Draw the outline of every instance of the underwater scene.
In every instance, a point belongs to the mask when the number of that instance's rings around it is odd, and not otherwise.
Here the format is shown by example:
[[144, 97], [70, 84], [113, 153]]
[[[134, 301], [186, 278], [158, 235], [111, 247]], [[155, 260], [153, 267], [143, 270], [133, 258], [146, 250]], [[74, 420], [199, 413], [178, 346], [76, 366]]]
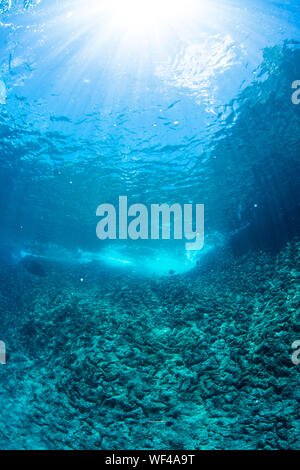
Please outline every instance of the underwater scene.
[[0, 0], [0, 450], [300, 450], [300, 213], [300, 2], [291, 0]]

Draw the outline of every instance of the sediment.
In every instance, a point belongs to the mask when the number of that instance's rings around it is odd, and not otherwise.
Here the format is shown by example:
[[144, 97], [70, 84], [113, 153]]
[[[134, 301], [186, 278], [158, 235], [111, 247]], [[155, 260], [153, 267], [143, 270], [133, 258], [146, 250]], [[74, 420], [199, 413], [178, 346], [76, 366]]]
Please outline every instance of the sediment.
[[299, 302], [299, 241], [294, 240], [278, 254], [252, 253], [236, 258], [230, 254], [184, 276], [173, 275], [162, 278], [137, 278], [124, 273], [102, 272], [100, 267], [92, 264], [74, 268], [49, 263], [45, 268], [47, 275], [43, 277], [34, 276], [21, 265], [0, 269], [0, 337], [7, 345], [7, 365], [0, 365], [0, 449], [289, 449], [300, 449], [300, 405], [299, 368], [291, 362], [292, 342], [300, 339]]

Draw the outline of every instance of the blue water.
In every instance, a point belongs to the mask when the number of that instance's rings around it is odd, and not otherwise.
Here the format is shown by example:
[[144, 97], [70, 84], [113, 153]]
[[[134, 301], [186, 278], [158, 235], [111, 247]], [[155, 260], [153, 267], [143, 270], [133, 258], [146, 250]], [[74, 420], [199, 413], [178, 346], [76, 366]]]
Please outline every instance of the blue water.
[[[76, 337], [93, 334], [86, 311], [102, 311], [94, 298], [110, 299], [105, 318], [94, 321], [106, 325], [108, 336], [114, 334], [115, 324], [143, 322], [153, 329], [160, 320], [166, 323], [161, 328], [176, 329], [175, 316], [193, 324], [202, 338], [216, 310], [223, 320], [215, 326], [214, 347], [223, 349], [222, 336], [228, 326], [228, 306], [236, 307], [244, 321], [240, 331], [246, 331], [252, 321], [259, 336], [283, 334], [285, 343], [281, 350], [287, 371], [281, 376], [274, 364], [268, 372], [283, 386], [284, 376], [294, 383], [300, 378], [289, 358], [289, 348], [299, 332], [296, 301], [296, 256], [298, 252], [299, 212], [300, 106], [292, 103], [292, 83], [300, 78], [300, 4], [295, 0], [217, 0], [181, 3], [144, 2], [144, 9], [130, 0], [121, 2], [101, 0], [0, 0], [0, 309], [3, 319], [0, 336], [10, 344], [12, 364], [1, 370], [13, 383], [26, 363], [34, 362], [33, 370], [16, 391], [16, 408], [12, 409], [12, 388], [3, 391], [9, 412], [4, 413], [7, 429], [15, 428], [13, 439], [0, 437], [0, 448], [213, 448], [299, 448], [299, 440], [280, 431], [267, 439], [255, 424], [251, 438], [226, 434], [235, 411], [230, 409], [232, 389], [220, 390], [228, 402], [223, 425], [227, 438], [213, 438], [209, 433], [197, 441], [205, 427], [213, 429], [218, 420], [201, 425], [194, 436], [190, 416], [201, 415], [209, 394], [199, 404], [196, 399], [196, 382], [192, 382], [193, 394], [177, 400], [187, 403], [186, 442], [176, 428], [129, 434], [126, 425], [127, 414], [114, 416], [115, 408], [109, 404], [112, 420], [124, 422], [117, 436], [112, 430], [111, 421], [99, 420], [92, 412], [89, 418], [94, 431], [101, 427], [102, 439], [87, 439], [90, 430], [79, 431], [87, 416], [79, 404], [75, 409], [71, 437], [57, 436], [51, 427], [53, 409], [48, 423], [41, 418], [29, 399], [33, 389], [43, 405], [61, 392], [66, 401], [72, 385], [64, 384], [62, 393], [48, 374], [49, 397], [44, 401], [42, 389], [34, 386], [44, 374], [38, 356], [48, 362], [45, 343], [32, 340], [47, 334], [53, 325], [47, 312], [52, 311], [54, 324], [60, 325], [61, 317], [68, 323], [55, 335], [58, 350], [64, 351], [64, 339], [70, 342], [69, 322], [76, 322], [75, 310], [86, 301], [81, 320], [82, 330], [73, 332]], [[205, 242], [201, 252], [186, 251], [185, 240], [99, 240], [96, 236], [96, 208], [103, 203], [117, 204], [119, 196], [126, 195], [130, 204], [205, 204]], [[201, 295], [202, 285], [213, 313], [200, 326], [198, 317], [187, 313]], [[284, 334], [264, 325], [263, 312], [267, 304], [287, 316], [278, 320]], [[294, 416], [295, 436], [299, 425], [296, 410], [300, 396], [291, 392], [286, 408]], [[69, 352], [62, 360], [67, 365], [56, 373], [70, 378]], [[149, 356], [141, 348], [141, 367], [147, 368]], [[128, 291], [125, 304], [119, 303], [119, 291]], [[131, 388], [124, 377], [120, 383], [126, 393]], [[188, 362], [184, 362], [187, 380], [192, 372]], [[176, 294], [187, 289], [188, 295], [179, 301]], [[181, 345], [169, 343], [179, 357]], [[217, 400], [213, 408], [221, 413], [222, 406]], [[67, 419], [61, 409], [62, 429]], [[137, 306], [144, 295], [145, 306]], [[263, 398], [272, 410], [271, 399]], [[172, 394], [179, 392], [170, 384]], [[248, 294], [254, 284], [257, 291]], [[111, 395], [122, 394], [118, 388]], [[272, 433], [266, 425], [265, 435]], [[257, 376], [249, 369], [249, 377]]]

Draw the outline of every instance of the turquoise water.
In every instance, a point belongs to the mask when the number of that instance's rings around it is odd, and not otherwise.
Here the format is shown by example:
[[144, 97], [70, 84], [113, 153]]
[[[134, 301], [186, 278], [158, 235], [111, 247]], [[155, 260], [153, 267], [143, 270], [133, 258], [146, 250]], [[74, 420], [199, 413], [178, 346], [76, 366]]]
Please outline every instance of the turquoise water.
[[[298, 304], [300, 105], [292, 103], [293, 83], [300, 78], [300, 6], [297, 1], [245, 0], [150, 2], [91, 0], [0, 0], [0, 338], [7, 346], [7, 364], [0, 367], [1, 399], [0, 449], [228, 449], [299, 448], [299, 367], [291, 363], [291, 344], [300, 338]], [[98, 240], [96, 208], [105, 202], [118, 207], [118, 196], [127, 196], [129, 204], [205, 204], [205, 237], [202, 251], [186, 251], [185, 240]]]

